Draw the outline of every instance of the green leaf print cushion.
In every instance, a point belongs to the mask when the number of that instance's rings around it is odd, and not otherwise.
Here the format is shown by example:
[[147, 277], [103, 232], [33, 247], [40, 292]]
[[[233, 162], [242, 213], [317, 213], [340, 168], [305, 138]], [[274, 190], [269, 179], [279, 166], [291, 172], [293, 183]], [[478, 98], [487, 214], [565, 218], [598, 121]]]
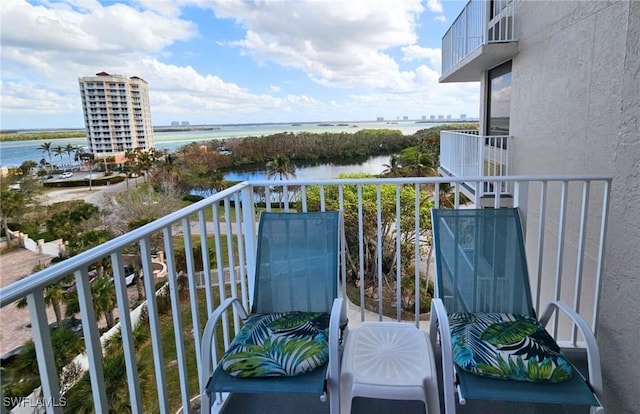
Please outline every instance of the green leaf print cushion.
[[453, 354], [455, 363], [458, 367], [470, 373], [497, 378], [505, 378], [524, 381], [537, 381], [560, 382], [570, 379], [572, 374], [572, 366], [566, 359], [556, 343], [536, 319], [524, 315], [493, 313], [452, 313], [448, 315], [452, 337]]
[[328, 362], [328, 335], [329, 313], [285, 312], [287, 313], [260, 314], [252, 315], [246, 319], [242, 327], [234, 339], [221, 361], [223, 369], [230, 375], [241, 378], [254, 377], [294, 376], [314, 370]]

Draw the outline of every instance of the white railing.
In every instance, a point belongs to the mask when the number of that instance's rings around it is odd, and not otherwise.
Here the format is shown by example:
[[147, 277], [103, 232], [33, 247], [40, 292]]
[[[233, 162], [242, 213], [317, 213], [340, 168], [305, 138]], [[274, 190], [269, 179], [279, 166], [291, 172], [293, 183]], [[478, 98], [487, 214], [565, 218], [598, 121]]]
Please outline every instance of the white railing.
[[[14, 283], [0, 290], [0, 306], [11, 306], [23, 296], [27, 299], [44, 397], [49, 413], [62, 412], [58, 374], [51, 356], [53, 352], [44, 299], [45, 288], [70, 274], [74, 275], [79, 299], [95, 412], [108, 412], [109, 405], [102, 366], [102, 348], [90, 289], [89, 268], [105, 258], [111, 259], [120, 320], [132, 413], [147, 412], [151, 409], [143, 404], [123, 268], [123, 254], [140, 254], [145, 281], [153, 281], [151, 255], [155, 248], [166, 252], [173, 335], [168, 344], [161, 334], [159, 308], [152, 283], [145, 283], [156, 389], [157, 406], [152, 410], [164, 413], [174, 412], [177, 407], [170, 406], [168, 395], [179, 395], [181, 405], [189, 412], [189, 400], [200, 392], [201, 330], [209, 314], [224, 298], [237, 297], [247, 306], [251, 298], [257, 212], [264, 200], [279, 200], [265, 205], [269, 211], [283, 200], [282, 210], [322, 210], [341, 209], [345, 214], [349, 272], [342, 287], [348, 291], [351, 302], [372, 304], [368, 313], [361, 307], [360, 319], [383, 319], [383, 314], [397, 320], [410, 318], [418, 327], [421, 317], [421, 295], [428, 273], [430, 230], [429, 207], [446, 207], [438, 196], [453, 183], [453, 201], [449, 208], [468, 207], [460, 205], [459, 184], [472, 183], [478, 188], [486, 183], [494, 183], [499, 190], [505, 182], [513, 189], [514, 205], [520, 208], [526, 239], [534, 304], [538, 310], [549, 300], [563, 299], [585, 318], [595, 331], [597, 323], [611, 178], [607, 176], [531, 176], [490, 177], [468, 177], [244, 182], [149, 224]], [[580, 339], [559, 320], [553, 325], [553, 335], [559, 340], [576, 345]], [[225, 347], [238, 327], [238, 316], [224, 319], [222, 331]], [[204, 279], [204, 289], [196, 288], [198, 271], [217, 276]], [[168, 371], [179, 380], [179, 386], [167, 390]], [[167, 348], [175, 348], [174, 365], [165, 362]], [[406, 285], [403, 281], [412, 283], [410, 294], [394, 287]], [[198, 374], [188, 374], [187, 363], [197, 366]], [[496, 190], [494, 204], [499, 207], [501, 192]], [[363, 253], [373, 244], [378, 246], [371, 255]], [[413, 306], [408, 313], [401, 310], [407, 302]], [[178, 275], [181, 269], [186, 276], [186, 284]], [[189, 312], [181, 312], [183, 300]], [[395, 234], [407, 235], [402, 241]]]
[[[499, 0], [492, 2], [484, 0], [470, 0], [442, 38], [442, 74], [444, 74], [483, 44], [515, 41], [515, 6], [513, 0]], [[496, 10], [492, 19], [491, 17], [491, 2]]]
[[[512, 137], [503, 135], [489, 136], [480, 135], [476, 129], [467, 131], [440, 131], [440, 167], [444, 173], [455, 177], [470, 176], [497, 177], [509, 175], [509, 151], [508, 147]], [[489, 179], [479, 189], [474, 182], [465, 183], [465, 186], [478, 196], [491, 195], [496, 193], [495, 184]], [[501, 182], [500, 193], [505, 194], [511, 194], [512, 190], [509, 186], [509, 182]]]

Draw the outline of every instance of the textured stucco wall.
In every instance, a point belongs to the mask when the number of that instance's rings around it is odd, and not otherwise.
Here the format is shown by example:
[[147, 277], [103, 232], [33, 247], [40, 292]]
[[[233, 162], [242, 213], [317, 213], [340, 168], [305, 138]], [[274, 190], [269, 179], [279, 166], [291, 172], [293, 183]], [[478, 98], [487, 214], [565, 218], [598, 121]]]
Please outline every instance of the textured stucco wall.
[[612, 188], [598, 337], [602, 358], [605, 389], [605, 406], [609, 413], [640, 413], [640, 360], [637, 356], [640, 329], [640, 1], [536, 2], [520, 2], [518, 16], [520, 53], [513, 59], [511, 133], [514, 137], [512, 165], [514, 174], [584, 174], [606, 173], [615, 175]]

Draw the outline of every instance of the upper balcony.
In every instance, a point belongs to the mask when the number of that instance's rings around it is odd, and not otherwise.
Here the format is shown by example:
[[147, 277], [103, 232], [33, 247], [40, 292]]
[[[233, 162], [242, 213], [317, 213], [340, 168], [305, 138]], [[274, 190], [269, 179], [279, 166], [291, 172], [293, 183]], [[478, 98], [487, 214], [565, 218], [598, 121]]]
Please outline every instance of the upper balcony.
[[512, 0], [497, 0], [493, 1], [479, 0], [470, 0], [443, 37], [442, 42], [442, 75], [439, 82], [465, 82], [480, 81], [483, 72], [509, 59], [518, 53], [518, 46], [515, 27], [516, 17], [516, 2]]
[[[491, 184], [513, 188], [514, 206], [520, 208], [525, 231], [533, 301], [537, 312], [550, 300], [562, 299], [583, 316], [594, 332], [598, 323], [601, 280], [611, 177], [599, 176], [556, 176], [480, 177], [459, 177], [244, 182], [0, 289], [0, 307], [13, 306], [16, 300], [26, 297], [43, 395], [47, 413], [60, 413], [70, 402], [69, 377], [60, 378], [56, 367], [45, 298], [49, 286], [71, 277], [77, 293], [86, 349], [82, 359], [88, 374], [84, 379], [85, 401], [95, 412], [106, 413], [119, 402], [133, 413], [153, 412], [173, 413], [180, 407], [190, 407], [190, 400], [199, 394], [202, 353], [201, 344], [202, 330], [210, 312], [228, 297], [238, 298], [246, 306], [251, 300], [257, 218], [260, 210], [311, 211], [341, 209], [345, 215], [349, 270], [342, 278], [341, 295], [349, 298], [349, 328], [354, 328], [366, 320], [408, 321], [425, 330], [428, 325], [428, 298], [426, 286], [433, 277], [430, 256], [431, 224], [426, 211], [433, 207], [464, 208], [458, 184], [474, 183], [478, 189]], [[115, 332], [101, 333], [94, 305], [90, 273], [98, 264], [112, 277], [119, 317], [115, 336], [118, 352], [108, 348], [106, 337]], [[143, 277], [146, 302], [134, 310], [129, 305], [124, 257], [138, 257]], [[328, 404], [302, 397], [288, 397], [283, 401], [268, 400], [273, 413], [328, 412]], [[223, 413], [264, 411], [263, 397], [234, 399], [242, 402], [239, 409], [232, 396], [218, 395], [214, 408]], [[562, 346], [581, 347], [579, 335], [557, 319], [550, 332]], [[226, 347], [238, 326], [238, 315], [231, 313], [219, 332]], [[118, 379], [106, 364], [118, 353], [123, 354]], [[154, 263], [161, 258], [166, 265], [166, 276], [159, 281]], [[133, 328], [142, 324], [148, 333], [142, 346]], [[354, 406], [354, 412], [383, 412], [378, 409], [371, 411], [371, 405]], [[490, 410], [495, 413], [510, 412], [500, 409], [493, 402]], [[466, 413], [488, 412], [473, 408]], [[165, 284], [156, 292], [157, 282]]]

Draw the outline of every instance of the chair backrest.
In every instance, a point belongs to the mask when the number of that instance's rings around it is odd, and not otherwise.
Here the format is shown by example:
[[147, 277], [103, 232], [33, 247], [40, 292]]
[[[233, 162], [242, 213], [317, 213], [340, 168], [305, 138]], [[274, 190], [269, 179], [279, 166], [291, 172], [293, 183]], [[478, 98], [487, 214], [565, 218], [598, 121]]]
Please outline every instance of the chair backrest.
[[256, 263], [256, 280], [252, 313], [267, 313], [293, 311], [316, 312], [330, 312], [333, 300], [337, 298], [340, 212], [330, 211], [328, 212], [282, 213], [271, 213], [265, 212], [261, 213], [258, 235]]
[[518, 209], [501, 208], [497, 209], [432, 209], [432, 217], [436, 266], [436, 289], [435, 296], [441, 298], [448, 312], [490, 312], [513, 313], [535, 316], [532, 304], [522, 229]]

